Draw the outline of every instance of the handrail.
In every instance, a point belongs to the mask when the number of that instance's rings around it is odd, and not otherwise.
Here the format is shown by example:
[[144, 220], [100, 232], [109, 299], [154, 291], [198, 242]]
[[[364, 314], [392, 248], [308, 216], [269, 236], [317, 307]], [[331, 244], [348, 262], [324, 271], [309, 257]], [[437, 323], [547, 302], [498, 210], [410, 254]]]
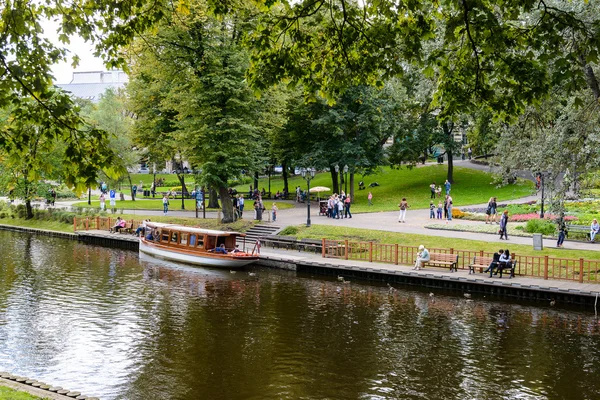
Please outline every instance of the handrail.
[[[555, 279], [594, 283], [600, 283], [600, 260], [575, 259], [544, 256], [512, 255], [517, 262], [515, 275], [545, 279]], [[374, 242], [365, 242], [342, 240], [333, 240], [322, 238], [322, 258], [342, 259], [405, 265], [413, 265], [417, 257], [418, 247], [395, 244], [385, 244]], [[493, 253], [480, 250], [461, 250], [450, 248], [429, 248], [430, 253], [454, 254], [458, 256], [458, 269], [468, 270], [468, 266], [473, 262], [475, 256], [488, 257], [493, 257]]]

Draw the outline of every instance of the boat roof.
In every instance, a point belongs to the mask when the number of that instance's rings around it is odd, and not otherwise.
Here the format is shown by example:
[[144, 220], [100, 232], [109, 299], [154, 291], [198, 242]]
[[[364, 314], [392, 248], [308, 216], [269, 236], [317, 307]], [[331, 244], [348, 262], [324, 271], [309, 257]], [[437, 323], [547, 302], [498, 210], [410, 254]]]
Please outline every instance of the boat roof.
[[246, 236], [246, 234], [234, 231], [224, 231], [205, 229], [186, 226], [177, 224], [173, 224], [154, 222], [148, 222], [146, 225], [147, 227], [174, 230], [191, 233], [204, 234], [215, 236], [233, 236], [231, 235], [240, 236]]

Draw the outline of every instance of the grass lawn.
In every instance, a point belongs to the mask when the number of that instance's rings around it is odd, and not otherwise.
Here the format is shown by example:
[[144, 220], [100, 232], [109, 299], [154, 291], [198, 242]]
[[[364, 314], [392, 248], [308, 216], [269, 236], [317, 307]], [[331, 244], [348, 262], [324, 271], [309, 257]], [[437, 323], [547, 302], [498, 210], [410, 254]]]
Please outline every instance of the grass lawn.
[[[117, 200], [116, 205], [116, 209], [139, 210], [163, 210], [162, 198], [156, 198], [154, 199], [138, 199], [135, 201], [127, 200], [123, 201]], [[74, 207], [89, 208], [94, 208], [99, 209], [100, 205], [99, 200], [95, 200], [99, 196], [93, 196], [93, 200], [91, 205], [88, 205], [87, 201], [78, 202], [73, 204]], [[181, 199], [169, 199], [169, 210], [174, 211], [181, 210]], [[186, 210], [195, 210], [195, 200], [189, 199], [185, 199], [184, 202]], [[279, 209], [280, 210], [294, 208], [294, 204], [275, 201]], [[245, 211], [252, 207], [252, 201], [246, 200], [245, 207]], [[270, 209], [273, 201], [269, 200], [264, 202], [266, 208]], [[106, 201], [106, 206], [110, 208], [110, 203], [108, 199]], [[207, 208], [207, 211], [216, 211], [219, 209], [213, 209]]]
[[342, 240], [347, 239], [351, 241], [372, 241], [387, 244], [399, 244], [405, 246], [417, 246], [422, 244], [431, 248], [453, 248], [459, 250], [483, 250], [487, 252], [495, 252], [502, 246], [510, 248], [511, 252], [520, 255], [545, 256], [577, 259], [581, 257], [585, 259], [600, 259], [600, 253], [596, 251], [547, 248], [541, 251], [535, 251], [530, 245], [519, 245], [508, 242], [500, 244], [481, 241], [414, 234], [407, 234], [392, 232], [321, 225], [314, 225], [309, 228], [303, 225], [288, 227], [280, 234], [295, 236], [301, 238]]
[[[355, 198], [352, 208], [352, 212], [370, 212], [395, 210], [402, 197], [406, 197], [409, 204], [413, 208], [429, 208], [430, 192], [429, 185], [433, 182], [443, 186], [448, 168], [444, 165], [432, 165], [410, 169], [391, 169], [385, 166], [380, 173], [363, 177], [359, 175], [355, 177], [356, 186], [360, 179], [364, 181], [366, 186], [373, 182], [377, 182], [381, 186], [360, 190], [355, 186]], [[529, 181], [519, 180], [517, 184], [497, 188], [492, 182], [493, 178], [492, 174], [472, 169], [461, 167], [454, 167], [455, 182], [452, 186], [451, 192], [454, 206], [487, 203], [490, 197], [496, 196], [499, 202], [531, 195], [534, 191], [534, 184]], [[318, 173], [311, 182], [311, 187], [320, 186], [331, 187], [331, 178], [329, 173]], [[306, 190], [306, 181], [300, 176], [289, 178], [288, 184], [292, 192], [297, 185]], [[272, 192], [283, 189], [283, 181], [279, 178], [271, 178], [271, 188]], [[259, 188], [268, 187], [268, 179], [259, 179]], [[370, 190], [373, 195], [373, 206], [368, 206], [367, 196]], [[248, 189], [247, 185], [241, 185], [235, 188], [241, 193], [246, 193]], [[328, 196], [331, 192], [322, 192], [322, 196]]]
[[[244, 219], [228, 224], [222, 224], [214, 218], [210, 219], [197, 218], [190, 218], [165, 216], [152, 216], [151, 219], [156, 222], [164, 222], [196, 226], [208, 229], [223, 230], [232, 230], [244, 232], [250, 229], [257, 222], [250, 219]], [[28, 220], [16, 218], [1, 218], [0, 224], [30, 228], [40, 229], [73, 233], [73, 225], [55, 221], [35, 220]], [[103, 215], [115, 219], [119, 216], [127, 220], [142, 220], [146, 217], [142, 215], [126, 214], [115, 213]], [[85, 218], [85, 216], [81, 216], [77, 218]]]
[[[131, 174], [131, 179], [133, 184], [139, 185], [139, 181], [143, 182], [143, 186], [149, 190], [154, 178], [154, 174]], [[177, 174], [156, 174], [156, 179], [162, 179], [167, 182], [178, 182]], [[193, 174], [186, 174], [185, 179], [186, 185], [190, 184], [194, 185], [195, 182]], [[173, 186], [179, 186], [179, 182], [178, 184]], [[156, 189], [160, 191], [160, 188]]]
[[25, 392], [15, 390], [4, 386], [0, 386], [0, 400], [33, 400], [48, 399], [45, 397], [43, 398], [35, 396]]

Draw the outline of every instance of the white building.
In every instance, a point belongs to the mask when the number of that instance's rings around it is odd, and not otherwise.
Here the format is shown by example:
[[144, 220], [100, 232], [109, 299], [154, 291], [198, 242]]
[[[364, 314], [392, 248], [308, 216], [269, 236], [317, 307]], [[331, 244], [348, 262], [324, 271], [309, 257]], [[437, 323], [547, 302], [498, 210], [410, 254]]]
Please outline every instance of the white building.
[[89, 100], [95, 103], [99, 101], [101, 95], [109, 88], [120, 89], [125, 87], [128, 82], [128, 77], [122, 70], [113, 70], [111, 71], [95, 71], [73, 72], [73, 78], [69, 84], [57, 84], [56, 86], [70, 93], [76, 97]]

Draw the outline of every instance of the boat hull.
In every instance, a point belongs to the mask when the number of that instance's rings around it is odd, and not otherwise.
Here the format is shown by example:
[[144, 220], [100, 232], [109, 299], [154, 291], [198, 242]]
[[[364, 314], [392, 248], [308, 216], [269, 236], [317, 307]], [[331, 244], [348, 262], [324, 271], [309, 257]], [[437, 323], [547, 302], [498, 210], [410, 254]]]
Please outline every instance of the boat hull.
[[169, 260], [190, 264], [197, 265], [220, 268], [240, 268], [253, 262], [259, 259], [257, 256], [245, 256], [237, 257], [234, 255], [216, 254], [210, 254], [206, 253], [202, 254], [192, 254], [184, 252], [178, 252], [161, 248], [156, 245], [148, 245], [144, 240], [140, 240], [139, 249], [140, 252], [159, 258]]

